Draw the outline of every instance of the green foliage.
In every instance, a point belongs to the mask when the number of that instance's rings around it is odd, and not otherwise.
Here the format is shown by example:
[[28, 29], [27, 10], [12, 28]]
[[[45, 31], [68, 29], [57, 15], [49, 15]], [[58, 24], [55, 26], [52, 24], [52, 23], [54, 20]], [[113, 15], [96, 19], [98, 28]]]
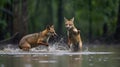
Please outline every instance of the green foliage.
[[[103, 27], [104, 23], [107, 23], [108, 27], [108, 31], [107, 34], [110, 35], [114, 33], [115, 31], [117, 19], [118, 7], [118, 1], [120, 0], [61, 0], [62, 2], [62, 16], [65, 16], [65, 17], [70, 19], [70, 18], [75, 17], [75, 26], [79, 29], [81, 30], [81, 34], [83, 38], [87, 39], [89, 34], [89, 28], [90, 24], [89, 23], [91, 19], [92, 30], [92, 34], [93, 38], [101, 37], [103, 34]], [[38, 32], [43, 30], [46, 26], [50, 24], [54, 24], [55, 25], [55, 29], [59, 31], [60, 30], [56, 27], [59, 26], [58, 19], [58, 9], [59, 5], [58, 5], [60, 1], [58, 0], [27, 0], [28, 4], [27, 6], [28, 8], [28, 17], [29, 33]], [[10, 0], [1, 0], [0, 4], [0, 8], [1, 8], [5, 5], [4, 4], [8, 3], [12, 4], [12, 1]], [[6, 26], [7, 25], [4, 19], [2, 19], [1, 21], [0, 19], [0, 24], [1, 30], [5, 30], [4, 29]], [[64, 26], [64, 22], [61, 22], [62, 26], [61, 29], [63, 30], [63, 34], [65, 34], [65, 30], [66, 31]], [[2, 13], [0, 11], [0, 17], [2, 17]], [[21, 2], [20, 5], [21, 6]], [[21, 9], [21, 7], [19, 8]]]
[[[110, 35], [114, 33], [116, 25], [117, 19], [118, 3], [119, 5], [118, 1], [120, 0], [78, 0], [73, 3], [75, 3], [74, 7], [75, 5], [75, 20], [76, 18], [77, 20], [76, 22], [77, 24], [76, 25], [82, 30], [81, 34], [82, 33], [86, 35], [90, 34], [88, 33], [89, 31], [89, 21], [90, 23], [89, 18], [89, 14], [90, 16], [92, 21], [92, 32], [93, 38], [97, 37], [101, 37], [103, 34], [103, 24], [106, 23], [107, 23], [108, 27], [108, 35]], [[89, 2], [91, 2], [91, 5], [89, 5]], [[89, 8], [91, 8], [91, 12], [90, 10], [89, 12]], [[82, 22], [78, 24], [77, 22]], [[90, 12], [90, 14], [88, 13]], [[79, 18], [78, 20], [77, 18]]]
[[[8, 20], [4, 19], [8, 16], [5, 17], [5, 13], [4, 15], [5, 11], [7, 14], [8, 11], [9, 14], [9, 11], [6, 10], [8, 9], [3, 8], [7, 5], [5, 4], [9, 4], [12, 5], [12, 1], [10, 0], [1, 0], [0, 3], [0, 34], [3, 36], [0, 36], [6, 38], [10, 37], [10, 32], [7, 32], [7, 29], [6, 29], [8, 25], [6, 21]], [[5, 35], [2, 35], [3, 34]]]
[[0, 20], [0, 33], [3, 29], [4, 31], [7, 25], [5, 21], [6, 20]]
[[12, 4], [11, 0], [1, 0], [0, 3], [0, 7], [2, 7], [7, 3]]

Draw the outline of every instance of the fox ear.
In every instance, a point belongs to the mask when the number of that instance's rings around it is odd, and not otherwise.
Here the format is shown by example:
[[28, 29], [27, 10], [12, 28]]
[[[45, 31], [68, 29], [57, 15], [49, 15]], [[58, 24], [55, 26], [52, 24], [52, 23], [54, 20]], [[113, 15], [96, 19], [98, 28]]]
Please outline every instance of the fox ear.
[[67, 20], [65, 16], [64, 19], [65, 22], [69, 20], [68, 19]]
[[54, 25], [49, 26], [53, 28], [54, 28]]
[[74, 21], [74, 17], [71, 19], [69, 19], [73, 22]]

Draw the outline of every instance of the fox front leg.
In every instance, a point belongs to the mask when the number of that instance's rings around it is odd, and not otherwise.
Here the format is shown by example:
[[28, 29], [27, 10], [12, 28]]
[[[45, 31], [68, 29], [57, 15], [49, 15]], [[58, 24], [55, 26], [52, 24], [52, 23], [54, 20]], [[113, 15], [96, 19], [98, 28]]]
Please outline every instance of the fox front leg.
[[43, 43], [40, 44], [47, 46], [49, 46], [48, 43], [41, 42]]
[[70, 49], [71, 41], [68, 37], [68, 46]]
[[45, 43], [41, 41], [41, 42], [36, 43], [39, 45], [43, 45], [48, 46], [48, 43]]
[[78, 31], [74, 31], [74, 35], [76, 35], [80, 34], [80, 30], [76, 30]]

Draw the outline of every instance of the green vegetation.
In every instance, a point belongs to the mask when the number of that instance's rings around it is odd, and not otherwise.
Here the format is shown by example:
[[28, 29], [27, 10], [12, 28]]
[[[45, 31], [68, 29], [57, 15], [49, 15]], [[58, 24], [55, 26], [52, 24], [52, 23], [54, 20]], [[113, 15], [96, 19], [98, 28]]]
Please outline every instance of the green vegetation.
[[[111, 41], [115, 39], [113, 38], [116, 32], [117, 26], [119, 22], [117, 18], [118, 18], [119, 2], [119, 0], [1, 0], [0, 5], [0, 40], [7, 38], [10, 36], [11, 36], [17, 32], [20, 32], [21, 34], [22, 35], [30, 33], [42, 31], [46, 26], [46, 25], [53, 24], [55, 25], [55, 28], [58, 34], [61, 35], [65, 36], [66, 35], [66, 31], [64, 25], [64, 17], [70, 18], [75, 17], [75, 24], [77, 28], [81, 30], [82, 39], [85, 41], [92, 40], [101, 39], [106, 40], [110, 40], [111, 38]], [[16, 10], [17, 8], [17, 12]], [[120, 40], [119, 38], [118, 40]]]

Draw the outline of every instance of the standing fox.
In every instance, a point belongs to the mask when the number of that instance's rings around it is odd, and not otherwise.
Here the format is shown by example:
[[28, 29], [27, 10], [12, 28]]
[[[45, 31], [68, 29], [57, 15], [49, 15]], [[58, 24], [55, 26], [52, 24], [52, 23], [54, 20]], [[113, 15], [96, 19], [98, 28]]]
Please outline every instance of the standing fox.
[[76, 30], [78, 29], [74, 26], [74, 18], [73, 18], [69, 20], [65, 18], [64, 17], [65, 22], [65, 26], [67, 30], [68, 41], [68, 45], [71, 50], [74, 51], [78, 51], [80, 49], [81, 51], [82, 47], [82, 42], [80, 34], [80, 30]]
[[48, 41], [50, 37], [51, 36], [55, 36], [56, 35], [53, 24], [52, 26], [47, 26], [46, 29], [39, 33], [35, 33], [27, 35], [22, 38], [19, 43], [19, 48], [25, 51], [29, 51], [30, 48], [36, 47], [40, 45], [43, 45], [48, 46]]

